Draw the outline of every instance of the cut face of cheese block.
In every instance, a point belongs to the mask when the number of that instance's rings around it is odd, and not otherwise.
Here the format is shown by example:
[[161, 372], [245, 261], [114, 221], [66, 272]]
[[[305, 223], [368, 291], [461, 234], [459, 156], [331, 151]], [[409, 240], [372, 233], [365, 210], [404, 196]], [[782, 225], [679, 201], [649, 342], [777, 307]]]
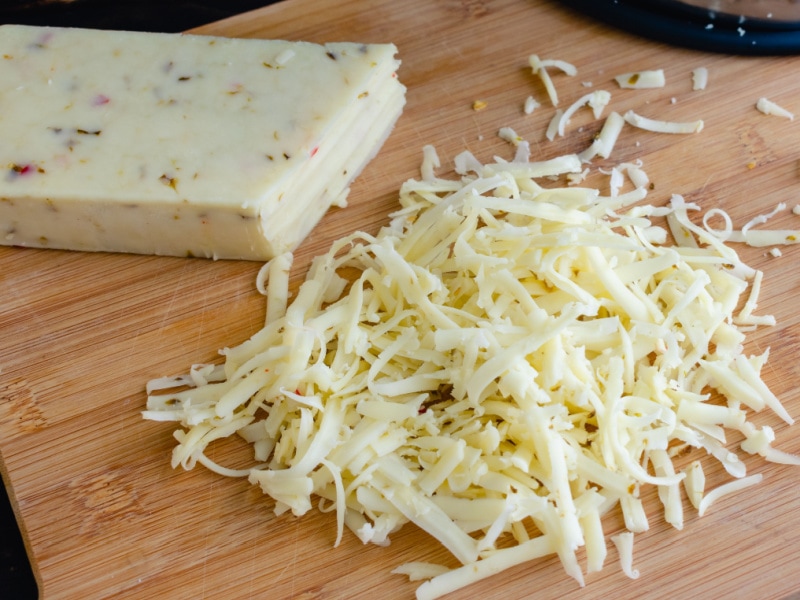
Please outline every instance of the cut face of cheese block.
[[392, 44], [312, 43], [201, 36], [4, 25], [0, 27], [0, 245], [235, 259], [265, 260], [298, 246], [331, 205], [343, 204], [353, 179], [374, 156], [390, 132], [404, 107], [405, 89], [396, 78], [396, 49]]

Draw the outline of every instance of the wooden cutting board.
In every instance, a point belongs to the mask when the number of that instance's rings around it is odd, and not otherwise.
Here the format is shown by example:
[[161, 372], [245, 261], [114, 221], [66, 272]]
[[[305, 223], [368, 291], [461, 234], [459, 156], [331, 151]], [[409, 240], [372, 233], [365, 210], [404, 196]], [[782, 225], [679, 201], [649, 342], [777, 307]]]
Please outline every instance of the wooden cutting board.
[[[191, 363], [215, 360], [218, 349], [246, 340], [263, 322], [264, 302], [254, 288], [259, 264], [0, 248], [0, 449], [4, 473], [44, 598], [294, 599], [412, 598], [415, 585], [389, 571], [407, 560], [453, 561], [444, 550], [410, 525], [395, 535], [390, 547], [364, 547], [349, 533], [336, 550], [334, 514], [274, 517], [273, 502], [242, 480], [225, 479], [199, 468], [187, 473], [169, 468], [172, 425], [142, 421], [144, 385], [149, 378], [184, 372]], [[617, 162], [641, 159], [655, 186], [650, 199], [659, 203], [678, 192], [708, 208], [723, 207], [739, 225], [785, 201], [790, 208], [800, 201], [800, 123], [757, 113], [754, 102], [763, 95], [800, 115], [800, 58], [737, 58], [672, 48], [608, 29], [547, 0], [293, 0], [201, 28], [201, 33], [317, 41], [395, 42], [403, 62], [399, 75], [408, 88], [408, 106], [392, 137], [352, 188], [349, 207], [332, 211], [297, 253], [296, 283], [312, 256], [325, 250], [332, 240], [357, 228], [375, 231], [395, 205], [396, 192], [403, 181], [417, 175], [423, 144], [434, 144], [448, 169], [453, 155], [467, 148], [484, 160], [514, 153], [496, 132], [508, 125], [531, 142], [534, 160], [583, 149], [599, 127], [588, 111], [576, 114], [565, 137], [549, 143], [543, 135], [551, 113], [541, 85], [526, 66], [529, 53], [569, 61], [579, 68], [577, 77], [555, 76], [564, 107], [592, 88], [612, 91], [612, 109], [677, 120], [705, 119], [705, 130], [689, 137], [625, 130], [612, 159]], [[634, 565], [642, 575], [634, 582], [622, 574], [612, 547], [604, 572], [589, 575], [584, 590], [566, 575], [555, 558], [520, 566], [452, 596], [456, 598], [786, 598], [800, 590], [800, 469], [748, 459], [749, 473], [764, 473], [763, 484], [718, 502], [703, 519], [688, 511], [683, 531], [665, 525], [652, 492], [647, 493], [651, 530], [636, 537]], [[800, 418], [800, 379], [798, 305], [800, 247], [788, 247], [776, 258], [761, 249], [741, 249], [743, 257], [766, 273], [759, 311], [776, 315], [779, 326], [750, 334], [748, 351], [772, 350], [764, 377], [794, 417]], [[654, 90], [618, 90], [611, 78], [620, 72], [665, 68], [667, 87]], [[800, 432], [767, 413], [754, 418], [775, 428], [778, 448], [800, 454]], [[708, 89], [692, 92], [691, 70], [704, 65], [710, 72]], [[771, 225], [800, 228], [800, 218], [785, 210]], [[521, 107], [529, 94], [544, 105], [526, 117]], [[709, 487], [726, 480], [720, 469], [709, 469]], [[620, 515], [606, 519], [609, 533], [621, 528]], [[475, 99], [487, 102], [485, 110], [472, 110]]]

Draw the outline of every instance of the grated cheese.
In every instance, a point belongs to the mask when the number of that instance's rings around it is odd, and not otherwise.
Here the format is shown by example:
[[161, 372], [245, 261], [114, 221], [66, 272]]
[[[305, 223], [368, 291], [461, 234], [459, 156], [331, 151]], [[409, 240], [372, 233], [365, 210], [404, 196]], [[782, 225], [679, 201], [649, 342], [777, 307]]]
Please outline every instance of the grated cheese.
[[539, 102], [535, 100], [532, 96], [528, 96], [524, 101], [523, 110], [524, 114], [528, 115], [534, 113], [535, 109], [541, 106]]
[[[763, 224], [787, 208], [785, 203], [779, 203], [773, 210], [768, 213], [755, 216], [738, 230], [733, 230], [730, 220], [722, 211], [709, 211], [704, 218], [704, 223], [708, 231], [712, 232], [721, 240], [727, 242], [742, 242], [754, 247], [759, 247], [797, 244], [800, 240], [800, 230], [780, 230], [776, 229], [766, 230], [760, 230], [752, 229], [757, 225]], [[713, 229], [709, 224], [709, 220], [712, 215], [721, 215], [725, 220], [725, 228], [718, 230]]]
[[512, 128], [508, 127], [501, 127], [498, 132], [499, 137], [517, 147], [524, 139], [515, 132]]
[[625, 119], [618, 112], [612, 111], [607, 117], [599, 133], [590, 146], [579, 155], [583, 162], [589, 162], [595, 157], [608, 158], [611, 154], [618, 138], [625, 124]]
[[555, 110], [553, 116], [549, 122], [545, 134], [546, 138], [550, 141], [553, 141], [558, 133], [559, 129], [562, 119], [564, 111], [560, 108]]
[[[606, 196], [587, 187], [543, 187], [538, 180], [582, 174], [581, 158], [572, 154], [538, 162], [497, 160], [486, 165], [467, 151], [456, 157], [457, 180], [438, 177], [439, 157], [431, 146], [424, 148], [420, 179], [407, 181], [400, 190], [398, 211], [377, 235], [358, 232], [341, 239], [315, 260], [291, 303], [286, 274], [291, 256], [278, 257], [261, 271], [259, 287], [273, 304], [264, 327], [241, 345], [222, 350], [223, 364], [193, 366], [188, 374], [150, 381], [145, 419], [179, 422], [171, 465], [191, 470], [197, 462], [223, 475], [245, 477], [275, 500], [275, 513], [307, 514], [316, 495], [336, 510], [338, 545], [346, 527], [364, 543], [387, 544], [393, 531], [412, 522], [449, 550], [459, 567], [413, 562], [394, 570], [418, 581], [417, 599], [434, 599], [521, 563], [556, 554], [570, 577], [585, 585], [578, 550], [586, 549], [586, 573], [601, 570], [608, 552], [601, 516], [619, 505], [627, 530], [610, 538], [619, 551], [622, 570], [631, 578], [633, 533], [648, 530], [648, 518], [639, 494], [642, 486], [657, 485], [667, 522], [681, 529], [680, 486], [701, 515], [721, 496], [758, 482], [735, 452], [724, 447], [724, 430], [738, 431], [741, 451], [796, 465], [800, 459], [773, 448], [774, 432], [749, 420], [747, 411], [772, 410], [789, 423], [791, 418], [759, 376], [768, 355], [743, 355], [744, 328], [770, 322], [754, 315], [761, 278], [720, 237], [720, 232], [692, 223], [688, 214], [696, 208], [676, 195], [667, 207], [646, 205], [646, 176], [637, 162], [619, 166], [641, 184], [634, 191]], [[676, 469], [668, 450], [675, 444], [700, 449], [724, 466], [734, 480], [706, 494], [700, 462]], [[237, 434], [253, 446], [254, 466], [232, 469], [211, 461], [205, 451], [216, 440]], [[679, 245], [667, 246], [663, 217]], [[735, 312], [748, 288], [744, 309]]]
[[702, 465], [699, 461], [694, 460], [685, 471], [687, 476], [683, 481], [687, 497], [694, 508], [698, 510], [704, 496], [705, 476]]
[[705, 90], [707, 86], [708, 82], [708, 69], [705, 67], [697, 67], [692, 72], [692, 89], [695, 91], [701, 90]]
[[704, 124], [703, 120], [698, 120], [690, 122], [678, 122], [659, 120], [648, 118], [640, 115], [629, 109], [624, 116], [625, 121], [634, 126], [645, 130], [664, 133], [681, 134], [697, 133], [703, 130]]
[[529, 64], [534, 75], [538, 75], [544, 86], [551, 103], [554, 107], [558, 105], [559, 101], [558, 94], [553, 83], [552, 79], [547, 71], [548, 67], [554, 67], [569, 76], [574, 76], [578, 73], [575, 66], [563, 60], [551, 59], [540, 59], [538, 55], [533, 54], [529, 56]]
[[621, 89], [638, 89], [657, 88], [664, 87], [666, 82], [663, 68], [656, 70], [646, 70], [626, 73], [616, 76], [615, 80]]
[[763, 477], [760, 473], [728, 482], [712, 490], [706, 494], [700, 502], [698, 508], [698, 515], [703, 516], [711, 504], [723, 496], [760, 483]]
[[756, 104], [757, 111], [758, 110], [766, 115], [773, 115], [783, 117], [793, 121], [794, 114], [776, 103], [764, 97], [760, 97]]
[[603, 90], [597, 90], [585, 95], [571, 104], [566, 110], [557, 112], [556, 133], [560, 136], [564, 136], [566, 125], [577, 110], [584, 106], [589, 106], [592, 110], [595, 119], [599, 119], [602, 114], [603, 110], [608, 104], [610, 100], [610, 93]]
[[611, 539], [618, 551], [620, 560], [620, 564], [623, 571], [629, 578], [636, 579], [640, 576], [639, 571], [632, 568], [633, 560], [633, 540], [634, 534], [631, 532], [623, 532], [611, 537]]

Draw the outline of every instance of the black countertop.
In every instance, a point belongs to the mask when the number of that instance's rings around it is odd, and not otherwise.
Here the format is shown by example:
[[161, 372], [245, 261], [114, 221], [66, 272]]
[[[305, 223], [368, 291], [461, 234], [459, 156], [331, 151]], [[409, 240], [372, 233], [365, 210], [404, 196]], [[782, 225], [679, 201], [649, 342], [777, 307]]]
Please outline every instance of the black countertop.
[[[143, 31], [178, 32], [271, 4], [278, 0], [171, 0], [167, 2], [152, 0], [5, 0], [0, 6], [0, 24], [20, 24], [62, 26]], [[8, 495], [4, 485], [0, 497], [0, 597], [16, 600], [30, 600], [38, 597], [38, 590]]]
[[103, 29], [122, 29], [142, 31], [179, 32], [273, 3], [277, 0], [171, 0], [167, 2], [155, 0], [4, 0], [0, 5], [0, 23], [8, 23], [98, 28]]

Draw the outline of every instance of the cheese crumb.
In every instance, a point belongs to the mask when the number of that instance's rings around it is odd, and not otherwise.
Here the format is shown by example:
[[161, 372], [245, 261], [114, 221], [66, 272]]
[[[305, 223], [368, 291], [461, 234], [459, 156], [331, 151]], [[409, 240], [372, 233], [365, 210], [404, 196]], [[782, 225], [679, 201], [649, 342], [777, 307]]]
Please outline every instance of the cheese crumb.
[[541, 106], [539, 102], [535, 100], [532, 96], [528, 96], [525, 100], [523, 108], [524, 114], [528, 115], [533, 113], [535, 109]]
[[572, 116], [583, 106], [588, 106], [592, 109], [595, 120], [601, 117], [604, 108], [608, 105], [610, 98], [610, 93], [604, 90], [597, 90], [583, 96], [571, 104], [566, 110], [558, 112], [558, 119], [556, 125], [556, 133], [560, 136], [564, 136], [566, 127]]
[[692, 73], [692, 89], [696, 91], [706, 89], [708, 81], [708, 69], [705, 67], [699, 67], [694, 69]]
[[504, 140], [514, 145], [514, 146], [518, 146], [523, 140], [523, 138], [517, 134], [515, 130], [509, 127], [502, 127], [498, 132], [499, 137]]
[[282, 51], [276, 56], [275, 61], [276, 65], [281, 66], [285, 66], [296, 54], [294, 50], [290, 48], [287, 48]]

